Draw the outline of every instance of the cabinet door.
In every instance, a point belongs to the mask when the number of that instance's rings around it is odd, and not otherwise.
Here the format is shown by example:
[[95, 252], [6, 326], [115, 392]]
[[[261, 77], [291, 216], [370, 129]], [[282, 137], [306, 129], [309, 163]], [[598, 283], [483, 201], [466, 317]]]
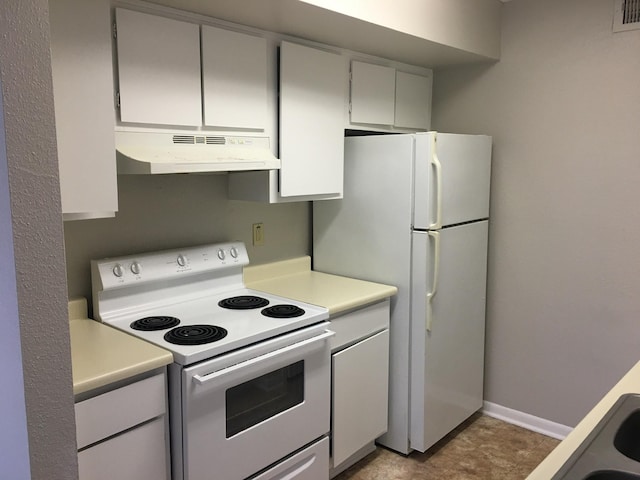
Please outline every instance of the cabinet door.
[[280, 193], [283, 197], [328, 194], [341, 194], [343, 189], [344, 128], [343, 123], [345, 80], [346, 71], [343, 58], [336, 54], [282, 41], [280, 49], [280, 155], [282, 164], [280, 174]]
[[351, 65], [351, 108], [350, 119], [352, 123], [362, 123], [388, 125], [394, 125], [395, 81], [395, 69], [388, 67], [353, 61]]
[[333, 407], [332, 414], [333, 464], [334, 468], [387, 430], [388, 396], [389, 334], [389, 330], [385, 330], [373, 336], [333, 355]]
[[157, 16], [118, 8], [116, 12], [117, 30], [117, 56], [120, 102], [120, 120], [124, 122], [192, 126], [201, 126], [200, 34], [198, 25]]
[[206, 126], [236, 128], [265, 129], [267, 113], [267, 46], [266, 39], [245, 34], [208, 26], [202, 26], [202, 62], [203, 76], [204, 122]]
[[78, 454], [79, 480], [168, 480], [168, 464], [165, 434], [165, 417], [163, 416], [141, 426], [137, 427], [103, 442], [81, 451]]
[[114, 133], [114, 109], [111, 43], [110, 2], [106, 0], [79, 2], [72, 0], [58, 0], [50, 2], [52, 72], [62, 209], [65, 219], [112, 217], [117, 209], [117, 186]]
[[395, 119], [394, 125], [398, 127], [414, 128], [427, 130], [430, 128], [431, 104], [432, 78], [398, 71], [396, 75]]

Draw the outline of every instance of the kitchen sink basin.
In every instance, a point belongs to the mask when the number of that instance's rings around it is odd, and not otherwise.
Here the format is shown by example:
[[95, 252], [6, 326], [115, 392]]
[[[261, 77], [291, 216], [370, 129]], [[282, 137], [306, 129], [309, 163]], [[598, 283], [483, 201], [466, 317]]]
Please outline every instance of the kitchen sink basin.
[[628, 394], [620, 397], [572, 455], [551, 479], [553, 480], [640, 480], [640, 394]]
[[618, 471], [612, 470], [608, 470], [604, 471], [599, 471], [591, 474], [587, 476], [584, 480], [636, 480], [640, 479], [640, 475], [637, 475], [625, 472]]
[[620, 426], [614, 438], [614, 445], [617, 450], [626, 456], [636, 461], [640, 462], [640, 410], [636, 410], [627, 417]]

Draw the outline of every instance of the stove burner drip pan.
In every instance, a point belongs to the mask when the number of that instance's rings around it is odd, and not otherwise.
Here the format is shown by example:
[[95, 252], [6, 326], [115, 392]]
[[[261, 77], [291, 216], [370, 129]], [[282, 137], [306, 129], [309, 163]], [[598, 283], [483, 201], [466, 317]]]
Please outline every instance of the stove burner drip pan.
[[241, 310], [254, 309], [264, 307], [270, 303], [267, 299], [258, 296], [248, 295], [242, 295], [224, 299], [219, 302], [218, 301], [218, 305], [223, 308], [235, 310]]
[[149, 317], [146, 317], [135, 321], [130, 324], [130, 328], [141, 331], [154, 331], [167, 329], [178, 326], [180, 322], [179, 318], [168, 316], [153, 316]]
[[305, 314], [305, 310], [295, 305], [287, 304], [278, 304], [280, 305], [275, 305], [265, 308], [261, 311], [262, 315], [273, 318], [282, 318], [282, 319], [298, 317]]
[[200, 345], [214, 342], [223, 339], [227, 334], [227, 330], [221, 327], [206, 325], [191, 325], [187, 326], [180, 326], [172, 329], [164, 335], [164, 339], [170, 343], [180, 345]]

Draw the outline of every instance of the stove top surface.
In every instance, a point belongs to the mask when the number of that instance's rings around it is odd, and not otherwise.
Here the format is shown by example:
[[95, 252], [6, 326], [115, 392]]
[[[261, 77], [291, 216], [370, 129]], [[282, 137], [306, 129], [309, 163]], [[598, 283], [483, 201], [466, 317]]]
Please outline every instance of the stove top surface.
[[216, 293], [178, 303], [138, 308], [102, 321], [107, 324], [173, 352], [175, 363], [187, 365], [225, 353], [260, 341], [323, 321], [328, 318], [328, 310], [325, 308], [245, 288]]

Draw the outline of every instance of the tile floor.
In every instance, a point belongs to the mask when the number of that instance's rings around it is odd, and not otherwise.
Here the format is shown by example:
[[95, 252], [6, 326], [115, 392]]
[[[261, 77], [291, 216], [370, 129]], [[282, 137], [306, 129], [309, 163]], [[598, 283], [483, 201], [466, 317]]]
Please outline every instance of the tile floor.
[[341, 474], [333, 480], [522, 480], [552, 451], [560, 441], [481, 414], [476, 414], [425, 453], [413, 452], [407, 457], [380, 447], [376, 451]]

